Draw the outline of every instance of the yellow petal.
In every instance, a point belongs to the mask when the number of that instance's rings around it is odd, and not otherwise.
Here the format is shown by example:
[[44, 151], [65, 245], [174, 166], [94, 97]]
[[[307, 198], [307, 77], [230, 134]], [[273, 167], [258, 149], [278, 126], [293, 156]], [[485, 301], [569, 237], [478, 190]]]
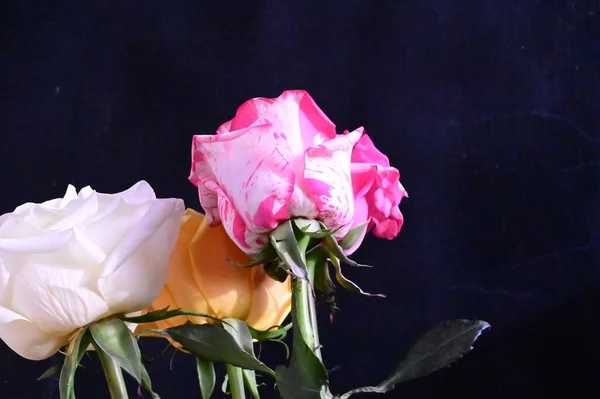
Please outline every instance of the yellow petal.
[[262, 266], [253, 267], [254, 275], [253, 277], [254, 293], [252, 309], [246, 320], [249, 325], [258, 330], [264, 330], [277, 325], [281, 325], [290, 312], [292, 296], [291, 289], [291, 279], [289, 278], [284, 282], [279, 282], [269, 277], [264, 270]]
[[[193, 268], [190, 255], [190, 244], [196, 233], [196, 232], [203, 222], [204, 216], [188, 208], [184, 215], [177, 243], [171, 257], [170, 263], [164, 290], [168, 292], [169, 296], [163, 295], [163, 305], [169, 304], [171, 308], [180, 308], [214, 316], [214, 312], [211, 308], [202, 288], [196, 284]], [[207, 321], [205, 318], [189, 317], [190, 321], [200, 324]], [[173, 324], [177, 325], [182, 324], [185, 320], [180, 319]], [[167, 300], [170, 296], [171, 303]]]
[[251, 270], [247, 268], [240, 268], [229, 263], [228, 258], [241, 263], [248, 263], [251, 259], [239, 249], [229, 237], [222, 225], [211, 227], [202, 214], [195, 213], [195, 217], [204, 219], [190, 245], [189, 249], [193, 267], [193, 273], [197, 287], [203, 292], [216, 316], [220, 318], [238, 318], [244, 320], [249, 313], [252, 300]]

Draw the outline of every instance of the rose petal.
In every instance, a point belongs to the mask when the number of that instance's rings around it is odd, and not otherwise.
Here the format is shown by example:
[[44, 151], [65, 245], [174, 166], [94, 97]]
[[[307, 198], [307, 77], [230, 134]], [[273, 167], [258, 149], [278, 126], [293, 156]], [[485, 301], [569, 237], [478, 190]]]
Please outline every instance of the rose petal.
[[[370, 138], [367, 134], [363, 134], [363, 135], [359, 141], [355, 146], [352, 155], [352, 163], [364, 163], [382, 166], [383, 167], [389, 167], [390, 163], [388, 157], [377, 149], [374, 144]], [[361, 129], [365, 130], [362, 127], [358, 129]], [[347, 131], [345, 134], [349, 134]]]
[[195, 214], [196, 221], [202, 221], [197, 226], [196, 234], [189, 244], [189, 254], [191, 258], [192, 272], [196, 287], [204, 296], [215, 315], [220, 318], [234, 318], [245, 319], [249, 312], [252, 304], [252, 286], [250, 281], [251, 269], [243, 269], [228, 263], [228, 258], [240, 263], [248, 263], [251, 259], [242, 252], [228, 236], [223, 226], [210, 227], [207, 220], [203, 220], [202, 214]]
[[268, 110], [267, 118], [273, 124], [273, 131], [280, 139], [280, 150], [287, 159], [293, 159], [299, 156], [307, 149], [336, 138], [335, 126], [317, 105], [312, 98], [306, 91], [298, 90], [287, 90], [282, 93]]
[[352, 149], [362, 134], [362, 130], [357, 130], [347, 135], [340, 136], [317, 147], [310, 148], [305, 155], [305, 166], [303, 184], [304, 189], [311, 197], [319, 209], [319, 219], [329, 228], [342, 227], [335, 234], [336, 239], [344, 236], [350, 228], [354, 215], [354, 196], [352, 188], [350, 161]]
[[156, 199], [155, 193], [151, 186], [145, 181], [141, 180], [135, 184], [131, 187], [119, 193], [113, 194], [98, 194], [102, 198], [109, 197], [114, 198], [118, 198], [122, 199], [126, 203], [130, 205], [138, 205], [146, 203], [148, 201]]
[[198, 186], [202, 205], [212, 225], [222, 222], [230, 235], [244, 252], [251, 254], [258, 252], [264, 245], [258, 245], [256, 240], [266, 242], [266, 235], [280, 223], [288, 218], [287, 206], [294, 187], [295, 176], [291, 166], [281, 153], [268, 125], [259, 125], [240, 131], [227, 132], [217, 136], [195, 136], [193, 164], [190, 180]]
[[108, 305], [100, 295], [88, 287], [94, 286], [93, 276], [76, 266], [60, 268], [41, 264], [30, 263], [25, 265], [13, 275], [13, 291], [11, 308], [29, 320], [34, 320], [41, 330], [53, 334], [68, 334], [74, 330], [108, 314], [109, 310]]
[[[354, 218], [352, 223], [351, 228], [357, 227], [369, 221], [369, 207], [367, 202], [364, 197], [359, 197], [355, 199], [354, 206]], [[369, 230], [370, 225], [366, 227], [363, 231], [361, 235], [350, 248], [344, 250], [344, 254], [348, 256], [354, 253], [359, 247], [362, 243], [366, 234]]]
[[252, 278], [254, 295], [250, 314], [247, 316], [246, 321], [252, 327], [259, 330], [266, 330], [274, 326], [281, 325], [291, 310], [291, 303], [292, 297], [290, 285], [292, 280], [289, 278], [283, 283], [275, 280], [271, 278], [265, 273], [263, 267], [252, 267], [253, 274]]
[[3, 251], [13, 253], [44, 253], [56, 251], [65, 246], [72, 236], [72, 230], [68, 230], [36, 236], [20, 238], [0, 238], [0, 251]]
[[250, 127], [256, 123], [261, 121], [271, 105], [274, 103], [274, 100], [265, 98], [258, 97], [245, 102], [238, 108], [235, 116], [228, 127], [227, 131], [234, 130], [238, 130]]
[[389, 166], [389, 159], [376, 148], [373, 143], [367, 135], [363, 135], [355, 147], [352, 156], [352, 178], [355, 202], [366, 201], [368, 208], [368, 214], [367, 218], [355, 216], [354, 225], [358, 225], [370, 218], [371, 222], [369, 228], [373, 228], [373, 233], [380, 238], [393, 239], [399, 232], [403, 223], [403, 217], [398, 207], [403, 197], [407, 196], [406, 190], [402, 186], [399, 181], [400, 176], [398, 170]]
[[106, 299], [112, 312], [131, 312], [148, 307], [158, 295], [165, 281], [169, 257], [175, 244], [179, 230], [180, 220], [184, 210], [183, 201], [178, 199], [159, 199], [151, 202], [151, 206], [144, 218], [128, 233], [108, 257], [102, 267], [99, 283], [99, 289]]
[[68, 337], [47, 335], [33, 323], [22, 316], [4, 307], [0, 307], [0, 339], [6, 343], [11, 349], [24, 358], [31, 360], [43, 360], [53, 355], [63, 346], [67, 344]]
[[[49, 224], [45, 229], [59, 231], [69, 229], [86, 220], [93, 216], [98, 210], [98, 200], [94, 191], [88, 193], [73, 205], [77, 206], [71, 212], [65, 213], [53, 223]], [[38, 211], [44, 210], [39, 206]], [[72, 204], [76, 201], [73, 201]]]
[[[192, 262], [192, 253], [193, 249], [189, 246], [195, 235], [197, 230], [205, 219], [203, 215], [188, 209], [185, 213], [176, 245], [171, 255], [167, 277], [165, 284], [165, 289], [176, 306], [180, 308], [208, 314], [214, 316], [215, 312], [210, 306], [205, 296], [196, 283], [196, 277], [193, 263]], [[206, 322], [206, 319], [190, 317], [190, 320], [195, 323], [201, 323]], [[197, 255], [201, 260], [204, 254], [199, 253]]]
[[7, 269], [1, 254], [0, 255], [0, 306], [6, 305], [6, 300], [8, 293], [7, 287], [9, 282], [10, 277], [10, 273]]

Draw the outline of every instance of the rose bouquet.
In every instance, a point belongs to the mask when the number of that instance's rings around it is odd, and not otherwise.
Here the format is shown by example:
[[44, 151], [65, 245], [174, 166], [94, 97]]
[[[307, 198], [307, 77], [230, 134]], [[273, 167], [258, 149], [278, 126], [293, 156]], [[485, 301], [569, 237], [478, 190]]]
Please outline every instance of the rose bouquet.
[[[406, 380], [422, 377], [459, 359], [489, 324], [478, 320], [444, 321], [421, 336], [395, 370], [379, 385], [357, 388], [341, 395], [331, 393], [318, 333], [316, 297], [325, 297], [333, 316], [337, 286], [367, 296], [384, 296], [365, 292], [342, 274], [345, 267], [368, 267], [349, 259], [368, 233], [391, 240], [400, 232], [404, 220], [398, 205], [407, 194], [399, 180], [400, 175], [361, 128], [336, 134], [335, 126], [305, 91], [285, 91], [277, 99], [254, 98], [240, 105], [234, 118], [220, 126], [215, 135], [198, 135], [193, 137], [190, 181], [197, 187], [204, 214], [185, 208], [181, 199], [157, 199], [148, 183], [142, 182], [119, 194], [100, 194], [87, 187], [77, 193], [71, 185], [64, 197], [39, 204], [27, 203], [0, 217], [0, 338], [18, 354], [33, 361], [48, 358], [63, 348], [64, 362], [48, 370], [42, 378], [59, 371], [60, 399], [75, 398], [75, 373], [84, 353], [94, 350], [101, 361], [112, 398], [128, 398], [122, 370], [136, 380], [141, 388], [156, 399], [138, 344], [139, 337], [165, 338], [177, 351], [196, 358], [201, 397], [212, 397], [216, 383], [215, 363], [225, 364], [226, 383], [233, 398], [259, 397], [256, 372], [266, 375], [282, 399], [347, 398], [356, 393], [385, 393]], [[284, 342], [289, 332], [293, 338], [287, 363], [272, 367], [261, 361], [254, 351], [255, 342]]]

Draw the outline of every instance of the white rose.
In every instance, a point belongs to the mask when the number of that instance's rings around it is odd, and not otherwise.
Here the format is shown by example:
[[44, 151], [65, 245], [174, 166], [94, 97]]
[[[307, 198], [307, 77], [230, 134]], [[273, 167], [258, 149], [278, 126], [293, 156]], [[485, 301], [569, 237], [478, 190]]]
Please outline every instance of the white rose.
[[114, 314], [135, 312], [150, 306], [162, 289], [166, 276], [169, 259], [178, 235], [184, 204], [181, 199], [158, 199], [148, 183], [141, 181], [122, 193], [114, 194], [100, 194], [86, 186], [78, 194], [73, 186], [69, 186], [64, 198], [51, 200], [40, 204], [27, 203], [16, 208], [14, 212], [0, 216], [0, 338], [13, 350], [27, 359], [38, 360], [50, 357], [68, 342], [69, 337], [75, 330], [92, 322]]

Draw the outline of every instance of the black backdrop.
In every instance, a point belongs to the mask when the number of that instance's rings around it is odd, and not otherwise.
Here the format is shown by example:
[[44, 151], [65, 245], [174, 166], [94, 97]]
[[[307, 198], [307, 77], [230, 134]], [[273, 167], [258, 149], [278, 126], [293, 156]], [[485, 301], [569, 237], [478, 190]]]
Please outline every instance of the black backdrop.
[[[391, 242], [369, 238], [354, 258], [377, 268], [347, 272], [368, 290], [387, 293], [388, 299], [371, 299], [343, 293], [338, 298], [341, 311], [333, 328], [323, 319], [321, 330], [334, 393], [379, 381], [389, 372], [417, 335], [442, 319], [481, 318], [493, 324], [475, 345], [475, 350], [452, 367], [399, 387], [384, 397], [547, 398], [550, 394], [598, 397], [600, 276], [600, 156], [600, 10], [597, 1], [456, 0], [390, 1], [291, 1], [224, 2], [202, 1], [88, 2], [3, 0], [1, 7], [0, 212], [9, 212], [18, 204], [61, 196], [69, 183], [112, 193], [145, 178], [160, 196], [182, 197], [191, 208], [200, 206], [194, 188], [188, 181], [191, 136], [195, 133], [213, 133], [220, 123], [232, 117], [239, 103], [254, 96], [276, 97], [287, 88], [307, 89], [340, 130], [362, 125], [399, 170], [410, 197], [402, 205], [406, 223], [400, 236]], [[51, 362], [23, 361], [2, 344], [0, 348], [0, 398], [58, 398], [56, 378], [36, 383], [35, 379]], [[176, 357], [171, 372], [168, 354], [160, 355], [164, 344], [151, 341], [143, 347], [155, 359], [149, 369], [158, 392], [165, 398], [199, 398], [194, 365], [183, 356]], [[108, 396], [97, 362], [87, 361], [77, 377], [78, 398], [104, 398]], [[267, 360], [281, 360], [282, 350], [267, 347]]]

